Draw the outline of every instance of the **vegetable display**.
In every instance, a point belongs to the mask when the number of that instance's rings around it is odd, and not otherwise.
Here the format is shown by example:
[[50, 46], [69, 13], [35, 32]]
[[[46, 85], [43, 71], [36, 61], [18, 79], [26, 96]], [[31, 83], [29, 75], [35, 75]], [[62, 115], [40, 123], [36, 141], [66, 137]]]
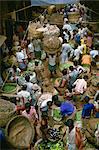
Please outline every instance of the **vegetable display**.
[[3, 88], [2, 90], [7, 93], [9, 93], [15, 90], [16, 88], [16, 84], [12, 84], [6, 83]]
[[38, 145], [38, 149], [41, 150], [64, 150], [63, 142], [59, 141], [60, 142], [55, 143], [48, 141], [47, 142], [43, 141]]

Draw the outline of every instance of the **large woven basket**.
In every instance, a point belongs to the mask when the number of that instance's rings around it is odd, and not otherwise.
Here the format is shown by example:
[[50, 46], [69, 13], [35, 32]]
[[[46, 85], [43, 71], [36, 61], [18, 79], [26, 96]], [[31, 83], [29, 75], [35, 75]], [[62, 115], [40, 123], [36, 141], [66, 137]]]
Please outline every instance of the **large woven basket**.
[[6, 126], [7, 122], [14, 116], [16, 116], [15, 107], [16, 106], [12, 103], [8, 101], [1, 99], [0, 100], [0, 127], [2, 127]]
[[69, 12], [68, 15], [69, 22], [73, 23], [77, 23], [80, 17], [80, 16], [79, 12]]
[[58, 52], [61, 48], [61, 43], [58, 37], [53, 37], [55, 36], [51, 37], [50, 37], [46, 39], [45, 37], [43, 40], [43, 47], [46, 52], [49, 53], [53, 54], [54, 53]]
[[28, 118], [25, 117], [20, 115], [20, 116], [13, 117], [8, 123], [6, 127], [6, 135], [7, 139], [13, 147], [21, 149], [29, 148], [29, 147], [31, 143], [34, 138], [35, 132], [34, 127], [33, 127], [28, 119]]

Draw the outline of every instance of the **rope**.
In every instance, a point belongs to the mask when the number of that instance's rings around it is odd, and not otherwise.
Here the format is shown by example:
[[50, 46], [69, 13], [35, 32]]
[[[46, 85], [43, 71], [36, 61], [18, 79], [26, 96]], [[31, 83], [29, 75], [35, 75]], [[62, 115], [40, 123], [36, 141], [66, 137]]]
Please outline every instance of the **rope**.
[[86, 9], [91, 11], [98, 15], [99, 15], [99, 13], [96, 12], [91, 9], [90, 10], [87, 6]]

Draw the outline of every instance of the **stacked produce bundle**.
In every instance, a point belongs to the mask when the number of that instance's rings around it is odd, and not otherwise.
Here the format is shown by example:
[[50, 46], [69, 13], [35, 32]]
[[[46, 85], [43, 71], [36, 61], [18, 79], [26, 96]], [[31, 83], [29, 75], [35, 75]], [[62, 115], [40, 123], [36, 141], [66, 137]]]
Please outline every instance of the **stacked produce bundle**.
[[50, 54], [54, 54], [59, 51], [60, 51], [61, 47], [61, 42], [58, 37], [52, 36], [53, 37], [45, 38], [43, 40], [43, 47], [46, 52]]
[[37, 29], [41, 27], [41, 25], [38, 21], [37, 23], [29, 23], [28, 30], [28, 39], [32, 39], [35, 38], [33, 39], [38, 38], [42, 38], [42, 32], [41, 31], [37, 31]]
[[60, 34], [60, 29], [55, 25], [50, 25], [46, 27], [45, 28], [44, 34], [43, 32], [44, 37], [49, 36], [53, 36], [58, 37]]

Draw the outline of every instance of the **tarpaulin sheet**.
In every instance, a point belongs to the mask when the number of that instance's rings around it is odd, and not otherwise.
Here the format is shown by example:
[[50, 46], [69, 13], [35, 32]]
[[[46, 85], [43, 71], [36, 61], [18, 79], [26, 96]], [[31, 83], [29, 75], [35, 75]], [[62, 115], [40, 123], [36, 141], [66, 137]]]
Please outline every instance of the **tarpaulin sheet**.
[[79, 0], [31, 0], [31, 5], [34, 6], [45, 6], [53, 4], [55, 5], [58, 4], [71, 4], [79, 2]]

